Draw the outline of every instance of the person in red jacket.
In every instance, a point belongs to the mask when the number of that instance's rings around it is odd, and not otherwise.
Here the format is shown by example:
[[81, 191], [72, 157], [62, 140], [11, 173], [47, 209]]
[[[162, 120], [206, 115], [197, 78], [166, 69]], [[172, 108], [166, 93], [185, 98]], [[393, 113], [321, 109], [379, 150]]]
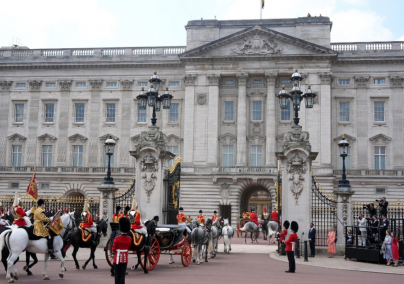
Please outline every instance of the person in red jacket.
[[279, 220], [278, 213], [275, 209], [271, 214], [271, 220], [277, 222], [279, 225]]
[[82, 229], [85, 229], [93, 233], [93, 245], [96, 245], [97, 229], [96, 224], [93, 222], [92, 215], [90, 212], [88, 202], [87, 204], [87, 200], [85, 200], [85, 202], [82, 214], [82, 222], [81, 222], [79, 227]]
[[252, 222], [256, 225], [259, 226], [258, 217], [256, 214], [256, 213], [255, 209], [252, 209], [251, 211], [250, 218], [250, 222]]
[[286, 220], [283, 225], [283, 230], [279, 235], [279, 239], [281, 242], [286, 239], [287, 233], [288, 235], [288, 230], [290, 225], [289, 221]]
[[203, 211], [201, 210], [199, 210], [199, 215], [197, 217], [197, 222], [200, 224], [204, 225], [206, 223], [205, 218], [202, 214], [203, 214]]
[[129, 218], [119, 218], [119, 224], [121, 232], [120, 236], [115, 238], [113, 244], [112, 251], [114, 255], [114, 261], [113, 259], [114, 266], [115, 284], [125, 284], [125, 275], [127, 267], [128, 259], [128, 252], [131, 247], [132, 240], [127, 234], [130, 230], [131, 225]]
[[145, 235], [145, 239], [148, 236], [147, 231], [143, 226], [141, 220], [141, 215], [139, 211], [136, 209], [138, 209], [138, 205], [136, 201], [136, 197], [134, 195], [132, 205], [132, 209], [129, 214], [130, 221], [131, 225], [131, 229], [141, 234]]
[[298, 223], [292, 220], [291, 225], [291, 229], [292, 233], [289, 237], [284, 243], [286, 246], [286, 250], [288, 258], [289, 264], [289, 270], [285, 271], [287, 273], [295, 273], [296, 268], [295, 265], [294, 251], [295, 245], [298, 239], [298, 237], [296, 233], [298, 232]]
[[18, 227], [23, 226], [28, 226], [24, 217], [28, 217], [31, 213], [32, 209], [25, 212], [23, 208], [21, 203], [21, 199], [16, 196], [15, 199], [13, 206], [13, 210], [12, 213], [14, 217], [14, 222], [12, 223], [18, 226]]

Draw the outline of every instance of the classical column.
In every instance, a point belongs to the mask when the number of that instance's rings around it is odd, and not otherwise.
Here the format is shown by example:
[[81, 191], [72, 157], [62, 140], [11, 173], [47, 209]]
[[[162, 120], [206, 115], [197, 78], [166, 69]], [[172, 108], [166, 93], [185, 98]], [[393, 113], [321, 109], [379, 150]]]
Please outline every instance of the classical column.
[[248, 107], [246, 93], [246, 84], [248, 75], [243, 73], [237, 75], [238, 87], [238, 96], [237, 119], [237, 161], [236, 166], [247, 166], [246, 159], [246, 150], [247, 144], [246, 146], [247, 123], [247, 109]]
[[26, 159], [25, 166], [36, 166], [36, 159], [37, 133], [39, 123], [38, 119], [40, 114], [39, 113], [39, 105], [40, 89], [43, 81], [29, 81], [30, 95], [29, 104], [28, 127], [28, 133], [26, 153]]
[[340, 191], [337, 189], [332, 192], [337, 196], [337, 214], [338, 220], [336, 224], [337, 228], [338, 237], [336, 246], [337, 252], [343, 252], [345, 247], [345, 232], [344, 228], [348, 225], [357, 225], [355, 224], [351, 224], [351, 220], [353, 220], [352, 215], [352, 195], [356, 192], [350, 191]]
[[132, 96], [132, 90], [133, 80], [122, 80], [121, 84], [123, 92], [122, 93], [122, 118], [121, 123], [122, 125], [120, 133], [121, 137], [119, 145], [120, 150], [119, 165], [122, 167], [129, 167], [129, 163], [130, 137], [130, 125], [131, 109], [133, 106], [133, 101], [131, 100]]
[[403, 155], [404, 150], [402, 142], [404, 138], [403, 131], [403, 113], [402, 109], [403, 101], [403, 95], [404, 91], [402, 85], [404, 78], [396, 76], [397, 77], [390, 77], [390, 81], [393, 88], [392, 91], [392, 96], [391, 101], [395, 103], [392, 104], [393, 108], [392, 112], [393, 118], [393, 135], [392, 144], [394, 151], [393, 162], [393, 166], [392, 164], [393, 169], [403, 169], [404, 162]]
[[321, 165], [331, 167], [331, 142], [332, 138], [331, 129], [331, 91], [332, 73], [318, 73], [321, 81], [320, 92], [321, 99], [320, 116], [320, 150], [319, 148], [320, 156], [320, 161]]
[[89, 142], [87, 150], [89, 154], [88, 157], [88, 163], [87, 165], [91, 167], [98, 166], [97, 164], [99, 155], [98, 151], [99, 145], [99, 136], [100, 114], [100, 107], [101, 109], [100, 100], [100, 96], [101, 88], [103, 80], [90, 80], [91, 90], [91, 109], [89, 133]]
[[10, 88], [13, 82], [14, 81], [0, 81], [0, 89], [1, 93], [0, 98], [0, 132], [4, 134], [0, 138], [0, 165], [5, 167], [6, 163], [7, 135], [9, 121], [10, 97]]
[[276, 104], [275, 83], [277, 75], [276, 73], [270, 73], [266, 75], [267, 85], [266, 115], [265, 119], [266, 129], [266, 166], [276, 166], [276, 158], [275, 154], [276, 150], [276, 126], [277, 122], [276, 113]]
[[358, 160], [357, 167], [359, 169], [369, 169], [368, 160], [368, 140], [369, 142], [368, 129], [369, 120], [368, 111], [369, 111], [368, 102], [367, 89], [368, 85], [369, 77], [355, 77], [356, 86], [357, 110], [357, 162]]
[[208, 118], [208, 153], [207, 162], [208, 166], [217, 166], [218, 162], [218, 144], [219, 122], [219, 78], [221, 77], [215, 74], [207, 75], [209, 87], [209, 97], [208, 101], [209, 105]]
[[58, 123], [58, 131], [59, 135], [58, 136], [57, 161], [56, 166], [68, 166], [67, 155], [68, 142], [69, 112], [69, 107], [70, 91], [72, 80], [64, 80], [59, 82], [59, 86], [61, 91], [61, 99], [59, 104], [58, 109], [60, 109], [60, 113]]
[[184, 152], [183, 161], [182, 165], [185, 167], [189, 166], [193, 166], [194, 158], [193, 160], [194, 148], [194, 124], [195, 112], [194, 114], [195, 106], [195, 90], [196, 74], [187, 74], [184, 81], [185, 83], [185, 97], [184, 108], [185, 106], [184, 115]]

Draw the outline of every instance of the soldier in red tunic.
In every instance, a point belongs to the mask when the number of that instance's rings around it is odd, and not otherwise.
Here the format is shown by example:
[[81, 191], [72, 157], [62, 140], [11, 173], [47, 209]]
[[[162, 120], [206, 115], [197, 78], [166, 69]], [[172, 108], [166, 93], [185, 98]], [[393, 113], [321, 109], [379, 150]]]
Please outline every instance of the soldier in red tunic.
[[291, 229], [292, 233], [289, 237], [284, 243], [286, 246], [286, 250], [288, 258], [289, 264], [289, 270], [285, 271], [287, 273], [295, 273], [296, 268], [295, 265], [294, 251], [295, 247], [295, 243], [297, 242], [298, 238], [297, 234], [298, 230], [298, 223], [292, 220], [291, 225]]
[[188, 233], [191, 233], [191, 231], [186, 225], [186, 221], [189, 221], [187, 222], [192, 223], [192, 221], [183, 213], [183, 209], [181, 206], [179, 209], [179, 213], [176, 218], [179, 226], [185, 226]]
[[198, 214], [197, 219], [198, 223], [204, 225], [206, 223], [205, 218], [202, 214], [204, 212], [201, 210], [199, 210], [199, 216]]
[[21, 203], [21, 199], [16, 194], [13, 206], [13, 210], [12, 213], [15, 219], [14, 220], [13, 224], [17, 225], [18, 227], [22, 226], [26, 226], [28, 225], [24, 217], [28, 217], [31, 213], [32, 210], [28, 210], [26, 213], [24, 210]]
[[271, 220], [277, 222], [279, 225], [279, 221], [278, 212], [276, 210], [276, 208], [271, 214]]
[[121, 214], [121, 206], [117, 205], [116, 208], [116, 212], [117, 213], [113, 214], [112, 218], [112, 222], [114, 223], [118, 223], [120, 218], [124, 215]]
[[255, 212], [256, 212], [255, 209], [252, 209], [250, 215], [250, 222], [252, 222], [256, 225], [259, 226], [258, 217]]
[[132, 205], [132, 209], [129, 214], [131, 216], [129, 216], [131, 224], [131, 229], [141, 234], [145, 235], [145, 239], [148, 236], [147, 231], [143, 226], [141, 220], [141, 215], [139, 211], [136, 209], [138, 209], [138, 205], [136, 201], [136, 197], [134, 195]]
[[285, 220], [283, 226], [283, 230], [279, 235], [279, 239], [281, 242], [286, 239], [287, 233], [288, 235], [288, 230], [290, 225], [289, 221]]
[[212, 217], [212, 223], [216, 221], [215, 220], [219, 217], [216, 210], [213, 212], [214, 214]]
[[85, 229], [92, 233], [93, 233], [93, 245], [96, 245], [97, 229], [96, 224], [93, 222], [92, 215], [90, 212], [89, 205], [87, 201], [88, 200], [85, 200], [84, 209], [83, 207], [82, 217], [83, 219], [79, 226], [81, 229]]
[[125, 275], [127, 267], [128, 259], [128, 252], [131, 247], [132, 240], [127, 234], [130, 230], [130, 222], [128, 218], [122, 218], [119, 220], [119, 224], [121, 232], [121, 236], [115, 238], [113, 244], [112, 251], [114, 255], [114, 259], [113, 264], [114, 262], [115, 280], [115, 284], [125, 284]]

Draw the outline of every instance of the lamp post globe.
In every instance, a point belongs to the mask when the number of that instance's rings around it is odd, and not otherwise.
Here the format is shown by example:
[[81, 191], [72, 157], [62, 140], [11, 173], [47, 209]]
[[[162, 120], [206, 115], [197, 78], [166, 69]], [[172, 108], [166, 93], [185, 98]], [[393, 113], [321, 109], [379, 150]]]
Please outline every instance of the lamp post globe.
[[346, 179], [346, 172], [345, 159], [348, 155], [349, 147], [349, 142], [345, 139], [345, 135], [343, 135], [341, 140], [340, 140], [338, 144], [340, 152], [340, 156], [342, 157], [342, 167], [343, 165], [342, 174], [342, 179], [339, 181], [338, 188], [339, 191], [350, 191], [351, 189], [350, 183], [349, 180]]
[[107, 175], [104, 179], [102, 183], [102, 186], [110, 186], [114, 185], [114, 182], [112, 177], [111, 176], [111, 157], [113, 154], [116, 143], [113, 139], [111, 133], [108, 138], [106, 140], [104, 144], [106, 147], [107, 151], [106, 155], [108, 156], [108, 164]]

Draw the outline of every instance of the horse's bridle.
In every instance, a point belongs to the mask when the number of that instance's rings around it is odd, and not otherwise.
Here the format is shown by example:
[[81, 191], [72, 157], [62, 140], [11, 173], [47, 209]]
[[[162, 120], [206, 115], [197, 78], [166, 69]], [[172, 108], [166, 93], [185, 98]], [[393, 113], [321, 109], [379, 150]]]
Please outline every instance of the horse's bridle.
[[[65, 232], [63, 237], [62, 238], [63, 240], [67, 240], [67, 236], [68, 236], [70, 231], [76, 229], [76, 226], [74, 221], [73, 223], [73, 219], [71, 215], [69, 213], [69, 222], [67, 226], [65, 228]], [[72, 227], [71, 224], [74, 224]]]

